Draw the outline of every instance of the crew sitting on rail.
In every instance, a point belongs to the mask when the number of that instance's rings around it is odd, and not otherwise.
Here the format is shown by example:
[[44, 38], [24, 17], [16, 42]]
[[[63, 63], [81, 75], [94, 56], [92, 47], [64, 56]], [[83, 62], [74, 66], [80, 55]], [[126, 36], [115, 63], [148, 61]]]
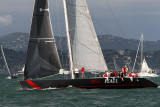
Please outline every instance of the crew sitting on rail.
[[106, 70], [103, 76], [105, 78], [106, 78], [104, 83], [105, 83], [109, 80], [108, 77], [107, 72]]
[[117, 74], [115, 70], [114, 73], [114, 77], [117, 77]]
[[133, 82], [133, 77], [131, 71], [128, 75], [130, 78], [131, 82]]
[[138, 75], [136, 71], [134, 74], [134, 77], [138, 77]]
[[112, 71], [110, 71], [110, 77], [114, 77], [112, 76], [114, 75]]
[[104, 78], [108, 76], [107, 75], [106, 70], [103, 76]]
[[115, 70], [113, 73], [113, 80], [115, 83], [115, 79], [117, 76], [117, 74]]

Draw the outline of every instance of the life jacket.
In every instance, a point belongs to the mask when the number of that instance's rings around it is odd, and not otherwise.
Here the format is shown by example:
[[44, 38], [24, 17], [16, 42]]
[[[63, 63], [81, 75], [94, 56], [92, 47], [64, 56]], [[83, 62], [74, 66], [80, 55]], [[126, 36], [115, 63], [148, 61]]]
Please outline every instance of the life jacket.
[[107, 74], [104, 74], [103, 77], [107, 77]]
[[122, 69], [122, 73], [126, 73], [126, 71], [124, 67]]
[[134, 73], [134, 77], [138, 77], [138, 74], [136, 73]]
[[83, 69], [82, 67], [81, 72], [84, 73], [84, 68]]
[[118, 77], [117, 76], [116, 72], [114, 77]]
[[132, 77], [132, 73], [129, 73], [129, 77]]

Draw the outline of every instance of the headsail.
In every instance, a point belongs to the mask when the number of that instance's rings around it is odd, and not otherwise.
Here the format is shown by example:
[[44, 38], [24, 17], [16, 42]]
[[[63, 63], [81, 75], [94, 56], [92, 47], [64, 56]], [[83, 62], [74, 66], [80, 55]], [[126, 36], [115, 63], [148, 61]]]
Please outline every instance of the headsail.
[[150, 68], [149, 68], [147, 63], [145, 59], [146, 58], [144, 58], [141, 69], [142, 74], [143, 73], [147, 72], [146, 73], [150, 71]]
[[93, 23], [90, 15], [86, 1], [87, 0], [64, 0], [66, 5], [66, 11], [67, 11], [65, 15], [67, 17], [67, 21], [68, 27], [67, 31], [69, 31], [68, 35], [70, 39], [71, 55], [73, 62], [73, 67], [79, 67], [77, 68], [85, 67], [86, 71], [103, 71], [108, 70], [107, 66], [105, 62], [103, 54], [99, 44]]
[[31, 28], [29, 41], [27, 55], [26, 60], [24, 73], [24, 77], [25, 79], [32, 78], [39, 78], [52, 75], [58, 73], [61, 66], [55, 43], [55, 41], [53, 37], [53, 34], [50, 19], [50, 15], [49, 11], [48, 0], [35, 0], [35, 3], [33, 15]]

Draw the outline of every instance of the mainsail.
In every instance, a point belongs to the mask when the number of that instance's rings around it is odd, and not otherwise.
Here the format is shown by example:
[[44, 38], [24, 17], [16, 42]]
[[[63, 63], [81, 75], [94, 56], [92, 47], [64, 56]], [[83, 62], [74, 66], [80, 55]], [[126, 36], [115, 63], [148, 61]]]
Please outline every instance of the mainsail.
[[58, 73], [61, 66], [55, 43], [55, 41], [53, 37], [53, 34], [50, 19], [50, 15], [49, 11], [48, 0], [35, 0], [35, 3], [33, 15], [31, 28], [29, 41], [27, 55], [26, 60], [24, 73], [24, 77], [25, 79], [32, 78], [39, 78], [49, 76]]
[[93, 23], [90, 15], [86, 1], [87, 0], [64, 0], [64, 9], [66, 9], [65, 11], [66, 27], [67, 35], [69, 39], [68, 39], [70, 51], [69, 52], [71, 58], [70, 59], [71, 62], [70, 62], [72, 69], [75, 67], [82, 68], [80, 67], [85, 67], [86, 71], [90, 72], [95, 71], [100, 71], [105, 72], [103, 71], [108, 70], [107, 66], [105, 62], [103, 54], [99, 44]]
[[141, 71], [143, 73], [148, 73], [150, 70], [150, 68], [149, 68], [147, 63], [145, 59], [145, 57], [142, 64]]

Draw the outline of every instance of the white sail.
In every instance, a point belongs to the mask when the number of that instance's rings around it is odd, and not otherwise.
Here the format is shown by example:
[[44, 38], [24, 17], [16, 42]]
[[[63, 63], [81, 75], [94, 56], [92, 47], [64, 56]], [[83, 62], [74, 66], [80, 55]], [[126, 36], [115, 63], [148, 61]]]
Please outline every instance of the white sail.
[[70, 46], [69, 46], [71, 51], [70, 56], [72, 58], [71, 62], [72, 60], [71, 64], [73, 68], [70, 69], [72, 69], [75, 67], [82, 68], [80, 67], [84, 67], [86, 71], [92, 72], [93, 71], [103, 71], [108, 70], [107, 66], [105, 62], [103, 54], [99, 44], [93, 23], [90, 15], [86, 1], [87, 0], [64, 0], [65, 4], [66, 12], [65, 11], [66, 21], [67, 21], [66, 25], [68, 25], [66, 28], [68, 32], [68, 34], [70, 41]]
[[22, 68], [22, 72], [24, 72], [25, 66]]
[[145, 59], [145, 57], [142, 64], [141, 71], [142, 73], [146, 73], [150, 71], [150, 68], [149, 68], [147, 63]]

